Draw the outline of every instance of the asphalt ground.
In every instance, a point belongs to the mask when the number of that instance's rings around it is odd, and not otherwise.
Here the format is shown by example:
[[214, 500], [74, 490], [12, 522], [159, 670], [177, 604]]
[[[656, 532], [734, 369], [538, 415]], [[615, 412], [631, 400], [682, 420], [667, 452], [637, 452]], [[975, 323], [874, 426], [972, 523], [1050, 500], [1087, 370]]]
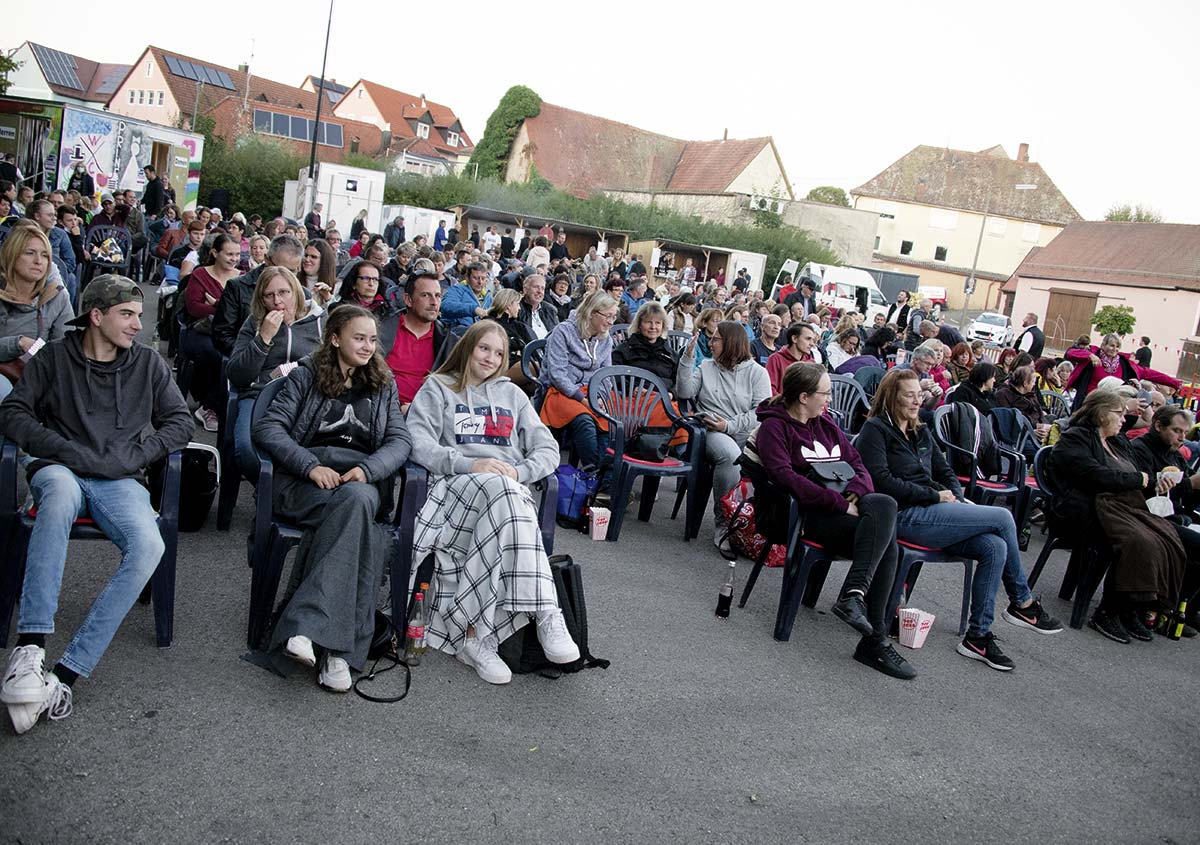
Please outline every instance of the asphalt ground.
[[[1087, 629], [1046, 636], [1013, 627], [998, 617], [993, 629], [1018, 668], [1003, 674], [955, 653], [962, 570], [953, 565], [927, 565], [911, 603], [938, 616], [922, 650], [899, 649], [920, 671], [912, 683], [887, 678], [851, 660], [857, 635], [828, 612], [846, 565], [834, 563], [817, 609], [801, 608], [790, 643], [772, 640], [781, 569], [765, 570], [749, 603], [723, 622], [712, 614], [726, 565], [711, 544], [707, 522], [698, 541], [684, 543], [665, 488], [648, 525], [628, 514], [619, 543], [602, 543], [559, 529], [555, 549], [583, 565], [592, 651], [613, 664], [555, 680], [520, 675], [507, 687], [491, 687], [449, 656], [432, 654], [414, 671], [411, 694], [390, 706], [324, 692], [304, 673], [282, 678], [243, 661], [250, 577], [243, 549], [251, 518], [252, 490], [244, 485], [231, 532], [215, 531], [215, 508], [202, 532], [180, 536], [174, 647], [156, 649], [151, 609], [135, 605], [94, 675], [75, 684], [75, 714], [16, 737], [7, 725], [0, 732], [0, 840], [19, 842], [307, 842], [426, 841], [449, 842], [987, 842], [998, 841], [1180, 843], [1200, 841], [1199, 641], [1116, 644]], [[49, 661], [55, 660], [116, 565], [119, 553], [109, 543], [72, 543]], [[1046, 607], [1065, 620], [1070, 606], [1056, 597], [1067, 555], [1055, 553], [1039, 586]], [[1036, 532], [1025, 565], [1031, 567], [1042, 542]], [[738, 564], [739, 592], [751, 564]], [[396, 672], [378, 681], [386, 692]]]

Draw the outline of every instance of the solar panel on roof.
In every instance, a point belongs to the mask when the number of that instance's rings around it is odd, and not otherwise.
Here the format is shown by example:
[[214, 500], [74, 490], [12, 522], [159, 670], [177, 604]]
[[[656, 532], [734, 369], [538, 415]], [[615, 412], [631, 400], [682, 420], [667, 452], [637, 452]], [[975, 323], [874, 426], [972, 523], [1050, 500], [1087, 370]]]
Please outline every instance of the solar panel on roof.
[[165, 58], [166, 63], [170, 72], [174, 75], [179, 76], [183, 75], [178, 61], [175, 57], [167, 55]]
[[222, 86], [231, 90], [235, 89], [234, 83], [229, 75], [226, 71], [220, 70], [219, 74], [222, 81]]
[[47, 80], [52, 84], [79, 90], [85, 90], [75, 71], [76, 65], [74, 58], [67, 54], [33, 43], [32, 48]]
[[116, 91], [124, 77], [126, 73], [126, 69], [116, 69], [111, 72], [103, 81], [97, 89], [97, 94], [110, 94]]

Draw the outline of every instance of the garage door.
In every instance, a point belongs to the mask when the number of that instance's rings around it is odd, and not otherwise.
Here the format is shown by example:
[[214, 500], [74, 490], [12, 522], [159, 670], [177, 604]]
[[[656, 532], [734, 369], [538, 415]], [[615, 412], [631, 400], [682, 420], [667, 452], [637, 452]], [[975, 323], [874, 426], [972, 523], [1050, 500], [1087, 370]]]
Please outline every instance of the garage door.
[[1044, 328], [1047, 349], [1062, 351], [1070, 347], [1076, 338], [1082, 335], [1090, 335], [1092, 330], [1090, 320], [1095, 313], [1098, 294], [1085, 292], [1056, 290], [1052, 289], [1050, 294], [1045, 317]]

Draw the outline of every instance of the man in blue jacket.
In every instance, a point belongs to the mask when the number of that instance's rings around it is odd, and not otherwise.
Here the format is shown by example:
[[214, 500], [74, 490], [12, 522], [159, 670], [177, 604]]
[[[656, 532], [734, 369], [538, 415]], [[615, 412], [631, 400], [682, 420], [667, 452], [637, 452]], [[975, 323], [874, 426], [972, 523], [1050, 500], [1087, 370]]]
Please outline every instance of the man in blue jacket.
[[448, 326], [469, 326], [478, 320], [484, 318], [492, 304], [492, 293], [487, 289], [488, 268], [480, 262], [474, 262], [469, 267], [466, 281], [446, 289], [441, 305], [441, 317]]

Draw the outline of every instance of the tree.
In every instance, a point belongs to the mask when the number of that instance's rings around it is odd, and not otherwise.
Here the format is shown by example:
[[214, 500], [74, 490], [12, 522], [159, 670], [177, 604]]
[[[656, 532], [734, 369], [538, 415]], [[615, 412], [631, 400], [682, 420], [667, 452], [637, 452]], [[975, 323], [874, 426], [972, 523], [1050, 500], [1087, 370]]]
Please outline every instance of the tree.
[[22, 66], [23, 62], [19, 62], [14, 60], [11, 53], [0, 51], [0, 95], [6, 94], [11, 83], [8, 77], [10, 73], [18, 69]]
[[1092, 316], [1091, 323], [1097, 332], [1103, 335], [1112, 333], [1123, 336], [1130, 334], [1133, 330], [1135, 323], [1134, 310], [1131, 306], [1123, 305], [1118, 306], [1110, 305], [1105, 305]]
[[477, 177], [482, 178], [494, 177], [503, 178], [514, 140], [523, 120], [540, 114], [541, 100], [538, 94], [528, 87], [518, 85], [510, 88], [502, 98], [488, 120], [483, 134], [472, 153], [468, 164], [477, 166]]
[[1128, 203], [1114, 204], [1105, 215], [1105, 220], [1112, 222], [1159, 223], [1165, 222], [1163, 216], [1151, 207], [1140, 204], [1132, 205]]
[[806, 197], [806, 200], [846, 207], [852, 206], [844, 189], [834, 186], [819, 186], [811, 189]]

